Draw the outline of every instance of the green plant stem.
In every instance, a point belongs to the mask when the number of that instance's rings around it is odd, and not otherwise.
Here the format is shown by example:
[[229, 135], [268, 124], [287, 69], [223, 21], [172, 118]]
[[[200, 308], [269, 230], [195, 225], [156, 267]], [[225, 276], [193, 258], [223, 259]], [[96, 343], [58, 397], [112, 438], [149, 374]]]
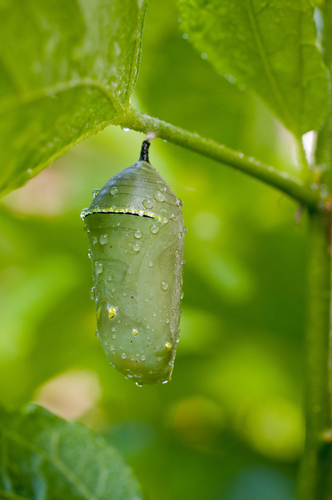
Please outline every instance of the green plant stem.
[[230, 166], [260, 180], [273, 187], [277, 188], [302, 204], [313, 209], [323, 205], [323, 201], [319, 189], [314, 189], [308, 185], [299, 177], [293, 176], [286, 172], [280, 171], [272, 166], [264, 164], [252, 157], [247, 157], [243, 153], [235, 151], [213, 140], [202, 137], [198, 134], [189, 132], [160, 120], [141, 113], [133, 108], [129, 108], [117, 121], [116, 124], [146, 133], [150, 132], [154, 133], [158, 137], [167, 140]]
[[327, 237], [329, 222], [326, 215], [315, 211], [310, 213], [310, 229], [308, 290], [309, 291], [306, 348], [306, 438], [305, 449], [301, 465], [298, 484], [297, 500], [327, 500], [329, 487], [329, 476], [331, 467], [332, 449], [331, 445], [328, 441], [324, 441], [324, 434], [331, 426], [329, 388], [329, 346], [330, 312], [331, 258]]
[[[331, 211], [325, 214], [314, 212], [310, 214], [309, 300], [309, 311], [306, 350], [307, 365], [306, 390], [306, 443], [299, 476], [297, 500], [332, 500], [332, 443], [331, 400], [331, 388], [330, 384], [332, 364], [331, 349], [331, 300], [332, 296], [331, 289], [332, 282], [331, 273]], [[330, 191], [332, 187], [332, 110], [331, 87], [330, 82], [328, 109], [325, 121], [318, 135], [317, 146], [315, 154], [317, 169], [321, 170], [323, 179]], [[331, 40], [332, 26], [332, 0], [325, 0], [323, 8], [324, 22], [324, 31], [322, 43], [324, 48], [324, 60], [331, 76], [332, 69], [332, 44]]]

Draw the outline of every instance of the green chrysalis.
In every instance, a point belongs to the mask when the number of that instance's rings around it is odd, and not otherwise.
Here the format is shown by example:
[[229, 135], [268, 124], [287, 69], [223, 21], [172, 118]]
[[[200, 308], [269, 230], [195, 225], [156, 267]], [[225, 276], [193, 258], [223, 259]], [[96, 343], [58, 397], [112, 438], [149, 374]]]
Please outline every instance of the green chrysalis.
[[94, 282], [93, 297], [95, 301], [98, 328], [97, 333], [103, 348], [112, 366], [139, 385], [145, 384], [166, 383], [171, 377], [179, 334], [180, 304], [182, 289], [184, 238], [185, 231], [181, 209], [182, 203], [158, 173], [150, 164], [148, 155], [149, 141], [144, 141], [139, 161], [111, 178], [99, 192], [95, 191], [93, 200], [89, 207], [83, 210], [81, 216], [85, 223], [90, 248], [89, 253], [92, 261]]

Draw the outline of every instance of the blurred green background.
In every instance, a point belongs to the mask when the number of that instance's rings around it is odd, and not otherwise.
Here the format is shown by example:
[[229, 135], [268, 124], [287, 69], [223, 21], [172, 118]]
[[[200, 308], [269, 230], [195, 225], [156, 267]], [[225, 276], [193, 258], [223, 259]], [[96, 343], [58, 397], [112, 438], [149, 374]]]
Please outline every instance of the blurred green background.
[[[304, 440], [302, 401], [305, 306], [306, 216], [297, 227], [294, 216], [298, 206], [280, 193], [222, 165], [158, 139], [151, 146], [150, 161], [184, 202], [183, 212], [186, 226], [184, 292], [182, 306], [181, 335], [172, 383], [165, 385], [139, 388], [109, 366], [95, 333], [94, 305], [90, 298], [92, 276], [80, 211], [90, 203], [92, 190], [100, 187], [113, 175], [137, 160], [143, 135], [111, 127], [76, 147], [24, 186], [3, 199], [0, 206], [0, 400], [16, 408], [33, 399], [67, 419], [78, 419], [100, 432], [122, 452], [134, 470], [149, 500], [294, 500], [294, 479]], [[260, 103], [214, 73], [208, 62], [194, 50], [180, 31], [175, 1], [161, 3], [150, 1], [144, 33], [142, 64], [133, 103], [141, 111], [209, 137], [280, 168], [296, 170], [292, 137]]]

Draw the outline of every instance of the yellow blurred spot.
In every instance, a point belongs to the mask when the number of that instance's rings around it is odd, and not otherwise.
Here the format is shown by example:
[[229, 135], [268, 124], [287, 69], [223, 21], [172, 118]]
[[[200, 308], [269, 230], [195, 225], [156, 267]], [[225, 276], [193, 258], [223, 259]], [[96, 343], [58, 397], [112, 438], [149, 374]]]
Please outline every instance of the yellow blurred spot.
[[138, 332], [137, 331], [136, 329], [133, 329], [132, 332], [134, 336], [136, 336]]
[[320, 168], [315, 167], [313, 170], [312, 175], [312, 182], [318, 184], [321, 182], [322, 176], [322, 172]]
[[114, 307], [110, 307], [108, 310], [108, 315], [109, 319], [113, 319], [111, 318], [115, 317], [116, 313], [116, 309]]
[[301, 409], [292, 402], [285, 399], [273, 399], [262, 403], [256, 406], [250, 411], [246, 421], [245, 430], [248, 438], [256, 449], [269, 458], [287, 461], [294, 461], [300, 457], [303, 450], [304, 442], [304, 421]]
[[167, 349], [171, 349], [172, 347], [171, 343], [167, 342], [165, 345], [165, 346]]
[[101, 307], [99, 307], [97, 311], [97, 319], [100, 319], [101, 311]]

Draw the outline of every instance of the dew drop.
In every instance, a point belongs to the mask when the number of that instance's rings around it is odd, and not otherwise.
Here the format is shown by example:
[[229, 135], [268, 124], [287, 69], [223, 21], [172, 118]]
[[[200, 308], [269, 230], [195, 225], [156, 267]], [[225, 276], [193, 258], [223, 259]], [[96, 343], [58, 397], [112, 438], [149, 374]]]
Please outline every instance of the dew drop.
[[96, 337], [99, 338], [99, 333], [98, 328], [95, 332]]
[[140, 248], [141, 248], [139, 244], [137, 243], [132, 246], [134, 247], [132, 247], [135, 252], [139, 252]]
[[106, 234], [102, 235], [100, 237], [100, 243], [101, 245], [105, 245], [108, 241], [108, 235]]
[[118, 194], [119, 191], [117, 187], [112, 187], [110, 191], [111, 195], [115, 195]]
[[133, 329], [132, 332], [133, 335], [136, 336], [137, 336], [138, 331], [135, 329]]
[[155, 192], [153, 196], [156, 201], [159, 202], [163, 202], [165, 199], [165, 195], [159, 191], [158, 191], [156, 192]]
[[153, 263], [151, 260], [148, 265], [149, 267], [153, 267]]
[[126, 358], [126, 354], [124, 353], [122, 353], [121, 356], [122, 359], [125, 359]]
[[92, 240], [93, 245], [97, 244], [98, 240], [98, 239], [95, 235]]
[[145, 361], [146, 357], [145, 355], [142, 355], [141, 360], [144, 361]]
[[169, 342], [168, 341], [165, 345], [166, 350], [167, 349], [171, 349], [172, 347], [171, 343]]
[[102, 273], [103, 269], [103, 264], [101, 262], [97, 261], [95, 263], [95, 271], [97, 275], [101, 273]]
[[152, 208], [154, 204], [152, 200], [148, 199], [144, 199], [142, 203], [143, 205], [146, 209], [150, 209]]
[[97, 198], [96, 197], [99, 193], [99, 189], [94, 189], [92, 193], [93, 198]]
[[167, 291], [169, 285], [168, 284], [166, 281], [162, 281], [161, 286], [161, 287], [163, 291]]
[[143, 234], [139, 229], [137, 229], [134, 234], [134, 236], [137, 240], [138, 239], [142, 238]]
[[150, 230], [152, 234], [157, 234], [159, 232], [159, 228], [158, 226], [154, 224], [154, 225], [151, 226]]
[[95, 287], [92, 287], [90, 292], [90, 296], [91, 300], [94, 300], [95, 298]]

